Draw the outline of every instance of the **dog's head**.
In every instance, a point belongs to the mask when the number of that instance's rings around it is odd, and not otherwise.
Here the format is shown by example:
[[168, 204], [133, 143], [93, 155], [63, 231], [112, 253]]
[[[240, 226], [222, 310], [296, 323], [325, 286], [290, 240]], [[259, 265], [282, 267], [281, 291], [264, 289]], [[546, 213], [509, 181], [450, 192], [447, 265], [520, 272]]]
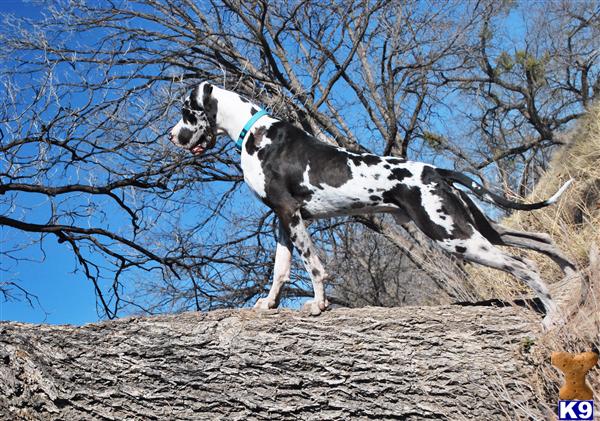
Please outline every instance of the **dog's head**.
[[181, 109], [182, 117], [178, 123], [173, 127], [170, 133], [170, 139], [175, 145], [189, 150], [195, 155], [201, 155], [208, 149], [212, 148], [216, 144], [215, 124], [217, 109], [217, 101], [211, 95], [214, 87], [206, 81], [195, 87], [185, 100]]

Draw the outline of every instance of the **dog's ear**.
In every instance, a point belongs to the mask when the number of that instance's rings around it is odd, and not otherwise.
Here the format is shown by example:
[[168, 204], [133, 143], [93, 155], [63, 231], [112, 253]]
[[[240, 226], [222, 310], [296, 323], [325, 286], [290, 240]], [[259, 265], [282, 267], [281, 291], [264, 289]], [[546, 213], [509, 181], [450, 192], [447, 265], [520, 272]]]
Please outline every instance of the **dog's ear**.
[[202, 104], [209, 122], [213, 125], [216, 123], [216, 119], [218, 107], [218, 103], [217, 99], [213, 95], [213, 85], [207, 82], [205, 82], [202, 87]]
[[200, 91], [200, 85], [197, 85], [192, 91], [189, 96], [190, 107], [194, 110], [201, 110], [202, 108], [201, 102], [202, 98], [202, 94]]
[[213, 87], [210, 83], [206, 82], [203, 87], [202, 98], [202, 103], [205, 109], [210, 109], [211, 101], [210, 102], [212, 91], [213, 91]]
[[211, 101], [211, 95], [213, 90], [213, 86], [207, 82], [198, 85], [194, 88], [189, 97], [190, 103], [191, 108], [195, 110], [205, 110], [210, 109]]

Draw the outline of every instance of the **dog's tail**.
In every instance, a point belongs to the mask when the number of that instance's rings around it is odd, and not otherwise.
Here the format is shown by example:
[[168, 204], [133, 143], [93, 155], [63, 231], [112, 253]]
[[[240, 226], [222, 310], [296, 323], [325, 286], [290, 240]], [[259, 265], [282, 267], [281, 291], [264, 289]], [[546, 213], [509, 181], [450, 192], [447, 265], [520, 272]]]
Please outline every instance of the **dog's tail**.
[[436, 171], [445, 179], [453, 183], [457, 183], [462, 185], [473, 191], [475, 194], [484, 200], [490, 201], [504, 208], [520, 210], [530, 210], [539, 209], [550, 205], [556, 202], [573, 181], [573, 179], [569, 179], [553, 196], [543, 201], [530, 204], [512, 201], [505, 198], [492, 192], [462, 173], [445, 169], [436, 168]]

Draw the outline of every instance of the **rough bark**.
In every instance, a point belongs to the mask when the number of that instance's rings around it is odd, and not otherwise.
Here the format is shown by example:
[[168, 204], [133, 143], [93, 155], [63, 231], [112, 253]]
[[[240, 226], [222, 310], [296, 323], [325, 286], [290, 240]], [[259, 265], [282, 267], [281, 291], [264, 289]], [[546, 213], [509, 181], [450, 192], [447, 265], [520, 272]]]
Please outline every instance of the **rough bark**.
[[35, 325], [9, 322], [0, 323], [0, 419], [110, 419], [234, 419], [500, 419], [515, 416], [502, 409], [519, 407], [534, 418], [542, 418], [531, 386], [525, 381], [530, 369], [524, 360], [527, 344], [539, 334], [538, 319], [524, 309], [508, 308], [444, 306], [434, 307], [336, 309], [315, 318], [288, 310], [257, 313], [250, 310], [227, 310], [145, 318], [130, 318], [78, 327], [70, 326]]

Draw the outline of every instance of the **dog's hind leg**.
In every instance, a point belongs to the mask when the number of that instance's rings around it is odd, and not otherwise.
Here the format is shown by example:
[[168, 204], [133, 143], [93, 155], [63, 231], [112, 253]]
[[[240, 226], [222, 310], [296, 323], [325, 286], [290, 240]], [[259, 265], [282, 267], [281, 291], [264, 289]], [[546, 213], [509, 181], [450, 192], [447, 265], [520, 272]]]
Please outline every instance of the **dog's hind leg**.
[[282, 286], [289, 280], [292, 260], [292, 244], [286, 231], [280, 221], [278, 225], [278, 233], [272, 286], [267, 297], [258, 299], [254, 308], [260, 310], [265, 310], [277, 308], [279, 304]]
[[561, 321], [557, 306], [552, 299], [546, 285], [539, 276], [534, 263], [506, 253], [492, 243], [501, 244], [502, 239], [500, 234], [482, 220], [477, 223], [477, 218], [484, 218], [483, 214], [459, 193], [429, 173], [429, 178], [422, 177], [424, 184], [420, 189], [397, 189], [389, 194], [391, 201], [400, 206], [417, 226], [422, 231], [444, 249], [469, 261], [507, 272], [518, 278], [533, 290], [544, 306], [547, 314], [542, 324], [547, 328]]
[[561, 269], [567, 275], [572, 275], [576, 270], [575, 264], [558, 249], [548, 234], [531, 232], [514, 230], [498, 224], [493, 224], [494, 229], [500, 234], [503, 244], [510, 246], [518, 247], [533, 250], [544, 254], [551, 258]]
[[535, 264], [530, 261], [507, 253], [492, 244], [480, 234], [476, 230], [471, 238], [456, 240], [447, 240], [440, 244], [449, 251], [452, 251], [461, 256], [466, 260], [504, 271], [511, 274], [521, 280], [533, 290], [544, 306], [546, 313], [543, 324], [547, 329], [561, 322], [561, 315], [554, 301], [551, 297], [547, 286], [538, 274]]
[[527, 231], [522, 231], [518, 230], [490, 221], [490, 223], [495, 230], [501, 235], [515, 236], [532, 239], [540, 242], [548, 244], [552, 244], [552, 239], [550, 235], [546, 233], [535, 232]]

